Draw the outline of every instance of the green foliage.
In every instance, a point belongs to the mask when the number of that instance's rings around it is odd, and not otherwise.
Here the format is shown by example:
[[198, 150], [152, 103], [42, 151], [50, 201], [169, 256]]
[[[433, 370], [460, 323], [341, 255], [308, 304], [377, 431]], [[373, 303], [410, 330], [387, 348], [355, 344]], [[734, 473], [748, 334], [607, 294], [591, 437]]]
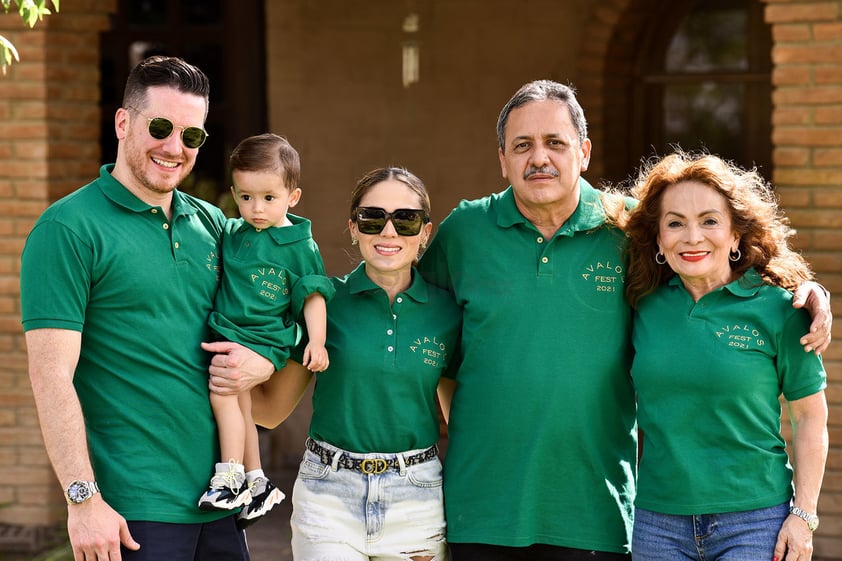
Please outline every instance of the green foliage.
[[[48, 6], [51, 3], [57, 13], [60, 8], [60, 0], [0, 0], [0, 4], [3, 6], [4, 12], [8, 14], [13, 4], [17, 7], [17, 11], [26, 25], [33, 28], [38, 21], [42, 21], [45, 16], [52, 13]], [[13, 60], [19, 61], [19, 56], [17, 51], [12, 43], [0, 34], [0, 68], [5, 76], [7, 71], [7, 67], [11, 65]]]

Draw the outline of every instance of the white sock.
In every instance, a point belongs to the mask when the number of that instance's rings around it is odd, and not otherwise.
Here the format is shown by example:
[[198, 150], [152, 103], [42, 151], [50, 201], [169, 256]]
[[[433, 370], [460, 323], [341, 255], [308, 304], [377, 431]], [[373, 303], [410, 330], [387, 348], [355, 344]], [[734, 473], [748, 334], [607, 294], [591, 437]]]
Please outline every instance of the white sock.
[[251, 470], [245, 473], [246, 480], [250, 483], [259, 478], [265, 478], [264, 470], [260, 469]]

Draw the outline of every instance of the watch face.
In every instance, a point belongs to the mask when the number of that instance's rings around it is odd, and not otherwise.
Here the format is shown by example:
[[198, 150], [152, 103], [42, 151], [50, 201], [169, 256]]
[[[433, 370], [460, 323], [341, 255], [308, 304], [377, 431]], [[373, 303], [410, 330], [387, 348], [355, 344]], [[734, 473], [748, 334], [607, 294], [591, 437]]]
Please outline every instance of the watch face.
[[91, 496], [88, 486], [81, 482], [74, 482], [69, 487], [67, 493], [68, 497], [72, 502], [77, 503], [83, 502]]
[[810, 531], [814, 531], [818, 528], [819, 522], [817, 518], [813, 516], [813, 518], [807, 521], [808, 528]]

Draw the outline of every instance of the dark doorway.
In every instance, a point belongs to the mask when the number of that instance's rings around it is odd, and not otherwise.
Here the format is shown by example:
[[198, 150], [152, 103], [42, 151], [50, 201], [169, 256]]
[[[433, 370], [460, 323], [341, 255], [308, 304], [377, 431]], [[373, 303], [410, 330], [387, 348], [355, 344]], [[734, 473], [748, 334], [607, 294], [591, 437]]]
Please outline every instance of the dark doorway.
[[202, 69], [208, 76], [211, 84], [210, 107], [206, 128], [210, 135], [201, 150], [194, 171], [182, 187], [186, 191], [230, 209], [234, 206], [228, 202], [227, 158], [234, 146], [244, 137], [266, 131], [264, 15], [264, 0], [120, 0], [117, 13], [112, 16], [110, 31], [101, 34], [101, 141], [103, 162], [113, 162], [116, 156], [116, 139], [114, 133], [114, 114], [121, 104], [124, 85], [131, 67], [144, 57], [154, 54], [179, 56]]

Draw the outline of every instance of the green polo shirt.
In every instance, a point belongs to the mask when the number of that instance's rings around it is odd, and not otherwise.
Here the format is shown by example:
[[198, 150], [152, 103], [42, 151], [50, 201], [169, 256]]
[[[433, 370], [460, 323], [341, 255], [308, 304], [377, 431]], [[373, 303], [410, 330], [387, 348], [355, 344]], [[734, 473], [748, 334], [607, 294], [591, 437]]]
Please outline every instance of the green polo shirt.
[[310, 437], [352, 452], [398, 452], [426, 448], [436, 443], [439, 437], [439, 424], [436, 390], [441, 375], [454, 355], [459, 332], [460, 314], [449, 293], [429, 284], [414, 270], [412, 284], [408, 289], [398, 294], [391, 306], [386, 292], [367, 277], [362, 263], [346, 277], [332, 279], [337, 294], [328, 304], [328, 333], [326, 346], [330, 359], [329, 369], [317, 375], [313, 398], [313, 413], [309, 433]]
[[798, 340], [810, 327], [809, 313], [791, 307], [792, 294], [780, 288], [767, 285], [753, 269], [740, 279], [711, 292], [695, 302], [677, 276], [642, 300], [634, 318], [633, 340], [636, 351], [632, 373], [639, 400], [639, 423], [645, 437], [639, 473], [638, 507], [657, 512], [684, 515], [742, 511], [768, 507], [787, 501], [792, 495], [792, 474], [780, 429], [781, 393], [790, 402], [813, 394], [825, 388], [826, 378], [820, 357], [804, 351]]
[[428, 279], [451, 290], [463, 312], [461, 353], [454, 373], [457, 386], [452, 405], [444, 476], [448, 540], [520, 547], [538, 543], [609, 552], [627, 552], [630, 545], [636, 450], [635, 402], [629, 374], [631, 357], [630, 310], [623, 297], [623, 232], [607, 226], [599, 192], [581, 179], [579, 205], [567, 222], [548, 240], [516, 208], [512, 189], [477, 200], [462, 202], [441, 224], [419, 267]]
[[74, 379], [85, 419], [90, 456], [104, 499], [127, 519], [183, 523], [207, 522], [231, 513], [199, 511], [196, 498], [206, 486], [218, 453], [216, 429], [208, 398], [207, 370], [210, 356], [198, 345], [212, 336], [206, 324], [218, 283], [218, 243], [226, 217], [215, 207], [175, 190], [172, 221], [168, 221], [162, 209], [140, 201], [111, 176], [112, 165], [102, 167], [99, 178], [46, 209], [28, 237], [22, 257], [21, 302], [24, 331], [49, 327], [82, 332], [81, 351]]
[[288, 213], [291, 225], [258, 230], [241, 218], [227, 221], [222, 240], [222, 254], [223, 270], [221, 285], [216, 297], [215, 310], [210, 317], [211, 329], [223, 339], [242, 344], [272, 361], [277, 370], [283, 367], [298, 336], [296, 321], [303, 323], [302, 311], [306, 298], [318, 291], [329, 301], [334, 289], [325, 275], [323, 262], [311, 233], [311, 221]]

